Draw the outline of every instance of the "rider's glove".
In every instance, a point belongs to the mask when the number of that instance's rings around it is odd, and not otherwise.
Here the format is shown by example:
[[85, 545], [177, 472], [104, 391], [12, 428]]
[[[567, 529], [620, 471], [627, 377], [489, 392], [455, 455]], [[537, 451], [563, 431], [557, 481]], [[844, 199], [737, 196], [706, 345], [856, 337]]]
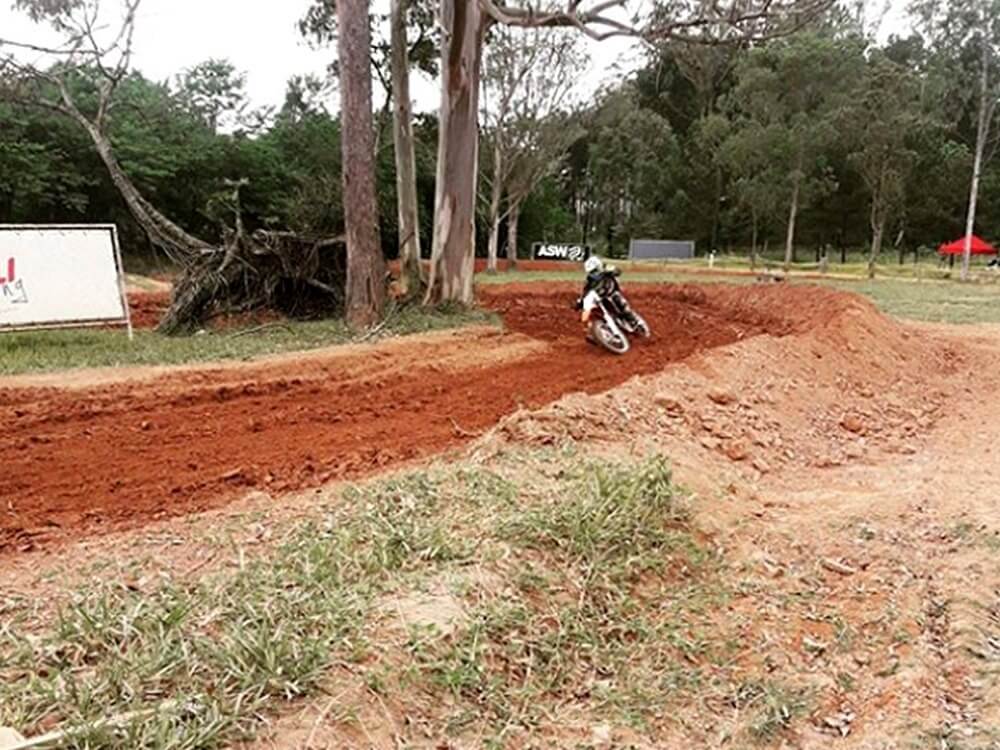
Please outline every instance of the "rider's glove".
[[583, 308], [583, 298], [581, 297], [576, 300], [573, 306], [573, 309], [578, 310], [582, 310]]

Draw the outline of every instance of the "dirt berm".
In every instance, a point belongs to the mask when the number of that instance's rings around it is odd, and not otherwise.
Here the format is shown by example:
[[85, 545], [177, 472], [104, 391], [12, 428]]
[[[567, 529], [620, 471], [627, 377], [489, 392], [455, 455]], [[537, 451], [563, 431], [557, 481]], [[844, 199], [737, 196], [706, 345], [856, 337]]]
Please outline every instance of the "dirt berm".
[[[256, 362], [166, 369], [117, 370], [0, 380], [0, 417], [6, 426], [0, 441], [5, 467], [0, 479], [0, 552], [20, 551], [216, 507], [254, 487], [277, 493], [371, 473], [466, 444], [501, 421], [499, 433], [520, 440], [621, 431], [677, 433], [762, 471], [793, 465], [840, 462], [878, 448], [905, 452], [936, 417], [943, 396], [937, 376], [956, 371], [961, 359], [953, 348], [926, 341], [883, 317], [858, 297], [812, 287], [635, 285], [629, 296], [650, 321], [656, 335], [625, 357], [615, 358], [585, 343], [572, 305], [575, 285], [527, 285], [484, 288], [482, 301], [503, 316], [508, 332], [480, 328], [272, 358]], [[567, 394], [605, 392], [637, 375], [659, 375], [654, 386], [633, 383], [595, 401]]]

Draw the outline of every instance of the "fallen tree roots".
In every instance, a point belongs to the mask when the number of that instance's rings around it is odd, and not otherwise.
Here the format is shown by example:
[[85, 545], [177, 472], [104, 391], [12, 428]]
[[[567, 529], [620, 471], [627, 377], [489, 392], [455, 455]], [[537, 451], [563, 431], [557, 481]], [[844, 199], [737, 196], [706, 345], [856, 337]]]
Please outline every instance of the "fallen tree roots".
[[224, 247], [200, 251], [192, 257], [175, 285], [171, 305], [158, 326], [158, 332], [170, 335], [188, 333], [198, 328], [217, 311], [231, 309], [245, 310], [266, 308], [297, 317], [339, 314], [343, 310], [346, 275], [346, 256], [342, 238], [311, 238], [288, 232], [257, 231], [247, 236], [239, 225], [236, 230], [228, 233]]

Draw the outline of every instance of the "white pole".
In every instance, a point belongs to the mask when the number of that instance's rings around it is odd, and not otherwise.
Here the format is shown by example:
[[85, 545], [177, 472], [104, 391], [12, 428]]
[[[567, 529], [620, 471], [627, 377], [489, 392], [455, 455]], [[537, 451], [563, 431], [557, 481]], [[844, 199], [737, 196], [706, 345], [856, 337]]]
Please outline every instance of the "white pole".
[[124, 310], [128, 338], [130, 342], [134, 340], [134, 331], [131, 319], [130, 308], [128, 301], [124, 270], [118, 238], [116, 225], [110, 225], [110, 229], [114, 248], [120, 294]]

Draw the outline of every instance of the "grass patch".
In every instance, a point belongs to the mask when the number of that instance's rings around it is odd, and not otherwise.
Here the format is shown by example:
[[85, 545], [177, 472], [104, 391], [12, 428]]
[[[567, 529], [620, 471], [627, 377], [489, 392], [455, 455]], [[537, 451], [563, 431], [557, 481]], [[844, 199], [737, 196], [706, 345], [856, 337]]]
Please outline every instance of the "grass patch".
[[446, 725], [453, 735], [474, 728], [490, 737], [488, 746], [503, 747], [515, 733], [529, 732], [546, 723], [557, 722], [561, 700], [584, 703], [595, 717], [609, 717], [643, 731], [662, 717], [665, 706], [702, 679], [696, 662], [711, 655], [712, 647], [700, 633], [700, 621], [718, 592], [707, 562], [711, 559], [693, 540], [684, 494], [676, 488], [665, 460], [655, 458], [638, 465], [578, 464], [563, 472], [558, 491], [542, 493], [497, 518], [495, 539], [511, 548], [518, 575], [506, 576], [511, 585], [498, 592], [478, 592], [471, 603], [468, 626], [450, 639], [417, 641], [413, 648], [417, 663], [407, 685], [420, 687], [438, 703], [454, 705]]
[[687, 512], [664, 459], [656, 458], [637, 468], [607, 467], [598, 464], [589, 468], [581, 479], [580, 496], [570, 499], [560, 498], [551, 506], [542, 505], [512, 518], [502, 532], [508, 539], [526, 547], [544, 550], [557, 556], [563, 564], [576, 569], [584, 588], [589, 588], [602, 579], [610, 586], [616, 586], [652, 570], [660, 570], [664, 561], [664, 555], [682, 547], [695, 554], [686, 526]]
[[[338, 661], [362, 659], [368, 648], [364, 629], [371, 601], [401, 569], [433, 566], [468, 551], [444, 532], [443, 493], [434, 478], [419, 472], [406, 478], [344, 493], [346, 502], [324, 518], [300, 524], [288, 534], [288, 540], [258, 559], [237, 569], [193, 584], [167, 583], [152, 591], [134, 591], [113, 582], [98, 582], [77, 591], [60, 611], [54, 626], [37, 629], [22, 615], [0, 628], [0, 725], [15, 726], [28, 735], [53, 725], [74, 732], [68, 748], [215, 748], [253, 735], [265, 716], [283, 702], [317, 692], [329, 668]], [[112, 727], [101, 725], [110, 716], [129, 717]]]
[[[2, 340], [3, 356], [0, 360], [0, 375], [92, 367], [183, 364], [219, 360], [247, 360], [265, 355], [310, 349], [351, 342], [358, 337], [341, 319], [317, 321], [292, 321], [244, 335], [242, 330], [213, 331], [184, 337], [166, 337], [151, 331], [138, 331], [131, 343], [124, 331], [93, 329], [27, 332], [4, 334]], [[446, 329], [475, 324], [495, 324], [496, 317], [486, 311], [448, 308], [432, 310], [412, 306], [396, 313], [379, 335], [392, 336]]]
[[[267, 707], [313, 692], [334, 660], [349, 658], [363, 647], [361, 626], [371, 592], [362, 575], [364, 556], [348, 545], [349, 536], [323, 536], [305, 528], [268, 559], [251, 563], [235, 574], [220, 576], [194, 585], [166, 584], [154, 591], [140, 593], [110, 582], [78, 592], [60, 613], [54, 627], [38, 636], [6, 627], [0, 639], [0, 724], [14, 726], [31, 735], [52, 724], [74, 732], [67, 748], [209, 748], [252, 735]], [[134, 714], [115, 726], [102, 726], [104, 718]]]
[[759, 742], [768, 742], [773, 740], [790, 727], [794, 719], [807, 712], [809, 705], [808, 694], [804, 691], [772, 681], [759, 682], [754, 681], [741, 684], [732, 697], [732, 705], [736, 708], [750, 712], [749, 732], [752, 738]]
[[[719, 557], [700, 546], [689, 516], [687, 496], [677, 488], [664, 459], [636, 463], [593, 462], [566, 450], [511, 453], [498, 472], [472, 466], [417, 472], [343, 490], [337, 501], [273, 534], [283, 542], [259, 551], [256, 559], [190, 583], [170, 581], [141, 593], [107, 581], [82, 586], [53, 621], [35, 622], [28, 603], [7, 611], [0, 629], [0, 722], [32, 735], [53, 727], [76, 731], [67, 748], [217, 748], [253, 735], [290, 700], [340, 688], [329, 684], [331, 666], [347, 662], [362, 686], [416, 723], [423, 736], [474, 740], [475, 746], [500, 747], [562, 727], [567, 706], [587, 724], [605, 721], [656, 738], [686, 707], [697, 713], [703, 696], [712, 695], [741, 710], [735, 732], [748, 742], [785, 731], [801, 714], [806, 696], [772, 683], [752, 683], [732, 672], [733, 654], [745, 646], [716, 619], [731, 601]], [[399, 605], [419, 591], [452, 598], [460, 618], [447, 628], [404, 617]], [[338, 722], [357, 715], [350, 704], [337, 707]], [[116, 726], [101, 725], [104, 718], [132, 714]]]
[[1000, 323], [1000, 286], [993, 284], [960, 283], [955, 281], [916, 281], [896, 279], [877, 279], [873, 281], [847, 282], [832, 280], [825, 283], [836, 288], [861, 294], [868, 297], [884, 312], [896, 317], [933, 322], [965, 324], [974, 323]]

